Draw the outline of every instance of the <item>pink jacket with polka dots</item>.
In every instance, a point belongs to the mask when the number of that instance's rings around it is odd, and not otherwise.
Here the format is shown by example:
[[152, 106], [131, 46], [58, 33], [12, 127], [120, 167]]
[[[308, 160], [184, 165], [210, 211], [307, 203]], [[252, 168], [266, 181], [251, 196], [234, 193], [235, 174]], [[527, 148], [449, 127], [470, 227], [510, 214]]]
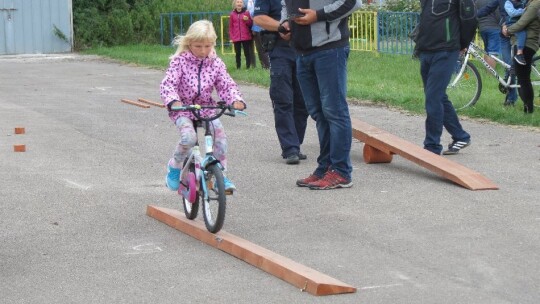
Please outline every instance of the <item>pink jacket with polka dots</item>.
[[[180, 101], [185, 105], [193, 104], [208, 105], [217, 105], [216, 100], [213, 99], [212, 93], [215, 88], [220, 99], [224, 101], [229, 105], [238, 100], [243, 101], [242, 96], [238, 89], [237, 85], [227, 72], [224, 62], [213, 51], [207, 58], [199, 59], [187, 50], [171, 59], [170, 64], [165, 76], [160, 85], [160, 93], [162, 101], [168, 107], [169, 103], [176, 101]], [[180, 111], [169, 111], [169, 116], [174, 123], [180, 116], [185, 116], [191, 119], [195, 119], [194, 115], [190, 112]], [[214, 110], [209, 109], [201, 110], [202, 116], [212, 115]]]

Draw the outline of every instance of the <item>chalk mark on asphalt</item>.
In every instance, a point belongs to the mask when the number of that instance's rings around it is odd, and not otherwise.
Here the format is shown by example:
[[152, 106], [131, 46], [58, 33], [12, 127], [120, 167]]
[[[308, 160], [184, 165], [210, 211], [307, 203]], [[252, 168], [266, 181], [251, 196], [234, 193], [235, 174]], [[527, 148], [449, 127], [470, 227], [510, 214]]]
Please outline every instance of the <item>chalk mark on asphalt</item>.
[[75, 188], [83, 190], [88, 190], [92, 187], [91, 186], [83, 185], [67, 179], [63, 179], [63, 181], [67, 183], [69, 187]]
[[136, 252], [130, 252], [126, 253], [126, 255], [143, 254], [155, 253], [164, 251], [160, 248], [160, 247], [152, 243], [146, 243], [148, 244], [143, 244], [135, 246], [132, 249]]
[[399, 286], [403, 286], [405, 284], [398, 283], [396, 284], [381, 285], [369, 286], [361, 287], [360, 290], [376, 289], [379, 288], [386, 288]]

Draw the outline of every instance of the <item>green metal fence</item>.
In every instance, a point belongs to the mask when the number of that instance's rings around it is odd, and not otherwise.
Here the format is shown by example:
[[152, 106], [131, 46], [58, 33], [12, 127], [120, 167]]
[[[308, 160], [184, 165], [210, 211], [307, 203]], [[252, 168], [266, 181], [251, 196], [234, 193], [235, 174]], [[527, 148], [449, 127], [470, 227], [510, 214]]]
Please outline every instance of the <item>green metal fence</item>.
[[[408, 34], [418, 22], [419, 18], [419, 13], [357, 11], [350, 16], [349, 21], [349, 26], [351, 34], [350, 41], [351, 50], [356, 51], [365, 51], [396, 54], [412, 54], [414, 43], [408, 38]], [[195, 21], [202, 19], [207, 19], [213, 22], [215, 28], [218, 35], [217, 45], [221, 48], [221, 54], [232, 53], [230, 40], [228, 36], [228, 24], [229, 12], [191, 12], [189, 13], [171, 13], [161, 14], [161, 18], [160, 22], [161, 26], [161, 45], [170, 45], [176, 35], [183, 34], [187, 31], [189, 25]]]

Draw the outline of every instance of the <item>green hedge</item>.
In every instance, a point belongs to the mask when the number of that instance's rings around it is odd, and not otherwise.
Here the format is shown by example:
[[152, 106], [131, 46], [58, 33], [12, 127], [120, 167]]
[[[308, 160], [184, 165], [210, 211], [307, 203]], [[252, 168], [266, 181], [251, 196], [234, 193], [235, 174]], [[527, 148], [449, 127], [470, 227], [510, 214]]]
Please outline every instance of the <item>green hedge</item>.
[[[73, 0], [75, 49], [79, 50], [91, 47], [145, 43], [143, 44], [156, 44], [160, 42], [160, 14], [175, 12], [215, 12], [232, 10], [232, 0], [226, 0], [98, 0]], [[414, 11], [418, 11], [419, 0], [385, 0], [385, 5], [381, 7], [374, 5], [365, 6], [363, 10]]]
[[75, 39], [75, 49], [79, 50], [94, 46], [109, 46], [139, 43], [146, 43], [150, 44], [159, 43], [160, 37], [160, 14], [169, 12], [226, 11], [231, 10], [231, 1], [227, 0], [210, 1], [204, 0], [97, 0], [90, 1], [85, 0], [73, 0], [74, 29]]

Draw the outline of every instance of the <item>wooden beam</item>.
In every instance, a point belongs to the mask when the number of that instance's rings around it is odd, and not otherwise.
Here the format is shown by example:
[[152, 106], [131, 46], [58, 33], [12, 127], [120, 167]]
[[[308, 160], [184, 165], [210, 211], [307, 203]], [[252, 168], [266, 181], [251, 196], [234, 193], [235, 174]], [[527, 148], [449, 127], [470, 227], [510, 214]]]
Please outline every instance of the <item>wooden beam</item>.
[[285, 281], [304, 291], [317, 296], [347, 293], [352, 293], [357, 292], [355, 288], [317, 271], [288, 259], [269, 250], [233, 235], [222, 230], [215, 234], [208, 232], [203, 222], [196, 220], [188, 220], [181, 211], [148, 205], [147, 208], [147, 215], [156, 219], [205, 243], [240, 259]]
[[121, 99], [121, 101], [125, 103], [134, 105], [139, 107], [146, 108], [150, 108], [150, 105], [135, 101], [134, 101], [127, 99]]
[[[370, 154], [365, 156], [366, 163], [370, 163], [370, 159], [385, 159], [379, 154], [388, 155], [397, 154], [459, 185], [471, 190], [493, 190], [500, 189], [493, 182], [480, 174], [459, 164], [439, 155], [433, 153], [387, 132], [370, 125], [357, 119], [351, 118], [353, 137], [361, 141], [375, 150], [367, 149]], [[377, 161], [380, 162], [391, 162], [391, 157], [385, 161]], [[366, 148], [364, 152], [366, 155]]]
[[151, 105], [153, 105], [161, 108], [165, 108], [165, 105], [163, 104], [152, 101], [142, 98], [138, 98], [138, 101], [141, 102]]

